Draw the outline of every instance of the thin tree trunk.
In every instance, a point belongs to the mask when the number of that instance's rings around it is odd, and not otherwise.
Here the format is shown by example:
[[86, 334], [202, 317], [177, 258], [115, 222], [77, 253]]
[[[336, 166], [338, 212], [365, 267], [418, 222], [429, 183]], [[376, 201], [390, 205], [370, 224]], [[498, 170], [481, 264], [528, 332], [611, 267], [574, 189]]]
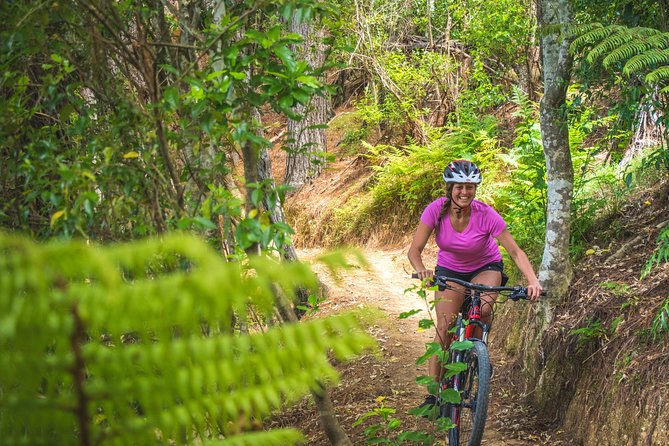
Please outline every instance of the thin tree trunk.
[[[565, 296], [572, 272], [568, 252], [569, 244], [571, 207], [574, 174], [569, 146], [568, 122], [565, 107], [566, 94], [570, 79], [572, 60], [569, 50], [569, 38], [560, 38], [554, 33], [542, 37], [542, 47], [544, 74], [544, 93], [540, 107], [540, 118], [542, 138], [546, 160], [547, 183], [548, 187], [546, 236], [544, 253], [540, 271], [540, 278], [552, 297]], [[540, 4], [540, 17], [542, 26], [557, 24], [569, 24], [571, 20], [571, 12], [568, 0], [542, 0]]]
[[[544, 85], [544, 94], [540, 106], [540, 119], [542, 138], [546, 162], [547, 186], [547, 216], [544, 252], [539, 272], [539, 280], [548, 293], [548, 298], [540, 300], [536, 314], [530, 322], [532, 329], [528, 331], [525, 340], [525, 354], [526, 368], [531, 374], [528, 386], [540, 387], [543, 380], [543, 365], [544, 356], [541, 352], [544, 331], [552, 321], [554, 304], [557, 300], [566, 296], [572, 276], [572, 269], [569, 256], [571, 209], [573, 190], [573, 169], [569, 146], [569, 139], [567, 118], [564, 106], [569, 82], [572, 60], [569, 50], [569, 39], [561, 38], [555, 32], [541, 36]], [[569, 0], [540, 0], [539, 5], [539, 23], [541, 27], [560, 24], [567, 25], [572, 21]], [[533, 394], [539, 400], [543, 392], [539, 391]]]
[[[317, 407], [322, 427], [328, 438], [333, 446], [353, 446], [350, 440], [340, 425], [335, 415], [335, 410], [326, 387], [323, 383], [319, 383], [320, 389], [311, 392]], [[261, 181], [270, 180], [273, 187], [274, 183], [272, 172], [271, 160], [266, 149], [261, 149], [258, 154], [257, 167], [257, 179]], [[277, 291], [275, 295], [278, 310], [283, 320], [292, 323], [298, 323], [298, 318], [294, 308], [281, 292]], [[285, 217], [282, 205], [278, 199], [269, 201], [269, 197], [265, 197], [264, 204], [270, 214], [270, 221], [275, 222], [285, 222]], [[295, 250], [292, 244], [283, 247], [284, 252], [283, 257], [288, 261], [299, 261]], [[298, 290], [298, 300], [304, 304], [308, 295], [307, 290]], [[259, 120], [259, 114], [256, 109], [255, 116]], [[269, 202], [274, 201], [274, 205]], [[274, 193], [275, 189], [271, 187]]]
[[[286, 223], [285, 213], [282, 205], [276, 192], [271, 162], [267, 149], [262, 149], [259, 154], [258, 159], [258, 180], [261, 182], [270, 181], [271, 185], [271, 191], [267, 193], [275, 194], [272, 198], [266, 193], [263, 198], [265, 207], [269, 213], [271, 223]], [[293, 244], [287, 244], [282, 247], [282, 257], [288, 262], [299, 261], [297, 253]], [[296, 291], [297, 297], [297, 305], [306, 306], [308, 303], [309, 291], [299, 287]], [[298, 318], [305, 313], [294, 306], [293, 311]], [[325, 284], [319, 283], [319, 292], [326, 292]], [[259, 113], [256, 118], [260, 120]]]
[[[285, 184], [295, 187], [299, 187], [310, 182], [321, 173], [325, 159], [323, 155], [327, 149], [325, 129], [316, 127], [326, 125], [329, 105], [327, 97], [315, 94], [307, 105], [298, 104], [292, 109], [296, 113], [304, 117], [300, 120], [289, 119], [287, 129], [290, 151], [286, 158], [286, 165]], [[313, 69], [320, 69], [324, 63], [325, 53], [322, 42], [322, 30], [317, 29], [310, 23], [303, 22], [299, 23], [294, 19], [290, 23], [290, 31], [302, 35], [304, 40], [301, 46], [295, 50]]]
[[[528, 97], [531, 101], [536, 102], [539, 98], [538, 89], [541, 83], [541, 51], [539, 46], [537, 43], [537, 27], [532, 27], [532, 29], [527, 49], [526, 60], [526, 67], [527, 73], [526, 86]], [[538, 15], [536, 2], [533, 0], [530, 1], [530, 12], [531, 16], [536, 17]]]

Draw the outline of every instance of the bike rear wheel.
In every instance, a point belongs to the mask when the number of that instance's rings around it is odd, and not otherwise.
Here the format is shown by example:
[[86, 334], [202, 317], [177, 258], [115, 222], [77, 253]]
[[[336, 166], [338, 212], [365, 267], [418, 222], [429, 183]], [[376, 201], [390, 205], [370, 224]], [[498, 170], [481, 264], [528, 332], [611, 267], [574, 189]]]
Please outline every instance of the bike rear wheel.
[[460, 375], [461, 404], [451, 406], [451, 419], [457, 426], [449, 431], [449, 446], [458, 446], [462, 445], [473, 446], [479, 446], [482, 440], [487, 415], [491, 368], [487, 347], [483, 342], [475, 341], [472, 349], [466, 352], [465, 359], [468, 365], [467, 370]]

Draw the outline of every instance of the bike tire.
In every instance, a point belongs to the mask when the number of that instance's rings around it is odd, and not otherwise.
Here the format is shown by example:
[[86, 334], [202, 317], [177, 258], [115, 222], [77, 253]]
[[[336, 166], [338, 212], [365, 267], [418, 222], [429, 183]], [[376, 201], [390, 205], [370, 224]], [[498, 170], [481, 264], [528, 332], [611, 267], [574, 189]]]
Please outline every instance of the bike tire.
[[472, 349], [467, 352], [467, 358], [468, 370], [463, 372], [464, 378], [463, 382], [462, 399], [460, 406], [460, 419], [457, 427], [453, 429], [458, 431], [454, 439], [455, 443], [451, 442], [451, 436], [449, 432], [449, 446], [465, 445], [470, 446], [479, 446], [482, 440], [487, 416], [488, 400], [490, 388], [491, 366], [487, 347], [483, 342], [475, 341]]

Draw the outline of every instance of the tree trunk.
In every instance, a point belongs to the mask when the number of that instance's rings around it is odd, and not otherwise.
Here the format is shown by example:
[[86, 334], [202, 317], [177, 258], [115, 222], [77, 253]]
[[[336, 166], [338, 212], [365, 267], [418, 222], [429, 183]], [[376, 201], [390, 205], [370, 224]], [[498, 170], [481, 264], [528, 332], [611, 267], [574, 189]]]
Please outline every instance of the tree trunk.
[[[555, 32], [541, 36], [544, 85], [544, 94], [540, 106], [540, 119], [542, 138], [546, 162], [547, 186], [547, 216], [544, 252], [539, 272], [539, 279], [548, 294], [548, 298], [539, 301], [537, 311], [530, 324], [533, 329], [529, 330], [525, 341], [525, 353], [526, 369], [531, 373], [529, 385], [540, 387], [542, 382], [543, 356], [540, 352], [544, 330], [552, 321], [554, 302], [567, 294], [572, 275], [569, 252], [571, 205], [573, 190], [573, 169], [569, 146], [568, 126], [566, 112], [564, 108], [572, 61], [569, 51], [569, 39], [561, 38]], [[560, 24], [567, 25], [571, 20], [571, 12], [568, 0], [539, 0], [539, 25], [543, 27]], [[533, 393], [539, 399], [541, 392]]]
[[[537, 27], [533, 27], [530, 37], [526, 57], [526, 86], [528, 97], [531, 101], [535, 102], [539, 100], [539, 92], [537, 91], [541, 83], [541, 50], [537, 42], [537, 35], [538, 31]], [[537, 9], [537, 5], [534, 1], [530, 1], [530, 14], [534, 17], [538, 16]]]
[[[295, 187], [299, 187], [310, 182], [321, 173], [324, 161], [324, 154], [327, 150], [325, 128], [314, 128], [314, 126], [326, 125], [329, 105], [327, 96], [314, 95], [307, 105], [298, 104], [292, 109], [295, 113], [302, 115], [304, 119], [297, 121], [289, 118], [287, 131], [290, 150], [286, 159], [286, 165], [285, 184]], [[300, 47], [295, 49], [296, 53], [314, 69], [319, 69], [324, 65], [325, 52], [322, 42], [322, 31], [317, 29], [311, 23], [297, 22], [294, 18], [290, 23], [290, 31], [302, 35], [304, 40]]]
[[[321, 382], [319, 391], [312, 391], [322, 426], [328, 438], [333, 446], [353, 446], [344, 430], [340, 426], [335, 416], [334, 408], [326, 387]], [[270, 180], [274, 184], [270, 157], [266, 149], [261, 149], [258, 155], [257, 166], [257, 177], [258, 181]], [[276, 299], [279, 312], [284, 321], [295, 323], [299, 321], [295, 309], [280, 292], [276, 292]], [[270, 221], [275, 222], [285, 222], [285, 215], [280, 200], [276, 199], [273, 207], [265, 196], [264, 204], [270, 214]], [[292, 244], [283, 247], [284, 252], [283, 257], [288, 261], [298, 261], [297, 254]], [[299, 303], [307, 304], [308, 290], [297, 290]], [[260, 119], [259, 114], [256, 110], [256, 118]]]
[[[272, 171], [271, 161], [267, 150], [262, 149], [259, 155], [258, 164], [258, 173], [259, 181], [262, 182], [266, 180], [270, 180], [272, 185], [271, 192], [267, 192], [276, 194], [275, 188]], [[275, 194], [274, 200], [270, 200], [266, 193], [262, 201], [269, 214], [270, 220], [273, 224], [278, 222], [285, 223], [286, 221], [283, 206]], [[282, 257], [288, 262], [299, 261], [295, 248], [292, 243], [282, 246]], [[297, 300], [296, 304], [299, 306], [308, 306], [309, 291], [303, 288], [296, 289]], [[305, 312], [295, 306], [291, 309], [299, 319]], [[325, 292], [325, 286], [319, 282], [319, 292]]]

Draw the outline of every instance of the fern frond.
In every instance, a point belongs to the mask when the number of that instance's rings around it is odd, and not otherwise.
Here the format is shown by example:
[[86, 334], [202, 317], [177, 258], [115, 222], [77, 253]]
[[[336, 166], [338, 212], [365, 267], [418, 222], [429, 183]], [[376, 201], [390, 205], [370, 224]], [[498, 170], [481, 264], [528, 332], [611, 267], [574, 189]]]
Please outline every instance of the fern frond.
[[649, 48], [669, 48], [669, 33], [659, 33], [650, 36], [645, 40]]
[[[630, 42], [614, 50], [607, 56], [603, 60], [603, 64], [607, 69], [616, 63], [631, 59], [636, 56], [654, 52], [669, 47], [669, 34], [656, 32], [647, 36], [639, 34]], [[635, 70], [624, 73], [628, 75]]]
[[[362, 331], [353, 315], [346, 315], [277, 327], [260, 334], [240, 335], [233, 332], [232, 319], [243, 317], [249, 304], [270, 313], [276, 287], [289, 295], [298, 286], [313, 285], [316, 279], [310, 269], [300, 263], [280, 264], [268, 259], [252, 259], [250, 269], [225, 262], [200, 239], [178, 235], [106, 248], [90, 247], [82, 243], [54, 243], [42, 245], [0, 233], [0, 430], [4, 444], [72, 444], [83, 431], [89, 432], [91, 444], [201, 443], [225, 436], [227, 444], [269, 444], [284, 435], [272, 433], [231, 437], [249, 428], [253, 420], [259, 420], [321, 386], [321, 382], [336, 382], [337, 374], [328, 361], [328, 354], [345, 361], [373, 346], [373, 340]], [[296, 441], [299, 437], [289, 430], [285, 440]], [[213, 328], [203, 335], [202, 323]]]
[[643, 41], [633, 40], [615, 49], [602, 59], [602, 65], [608, 69], [621, 62], [626, 61], [634, 56], [641, 54], [653, 47]]
[[[596, 29], [600, 29], [604, 27], [601, 23], [593, 22], [595, 23], [577, 24], [565, 27], [563, 31], [565, 37], [570, 38], [577, 38], [585, 35]], [[572, 44], [573, 47], [573, 41]]]
[[633, 37], [629, 29], [621, 26], [617, 26], [611, 29], [611, 33], [599, 41], [588, 53], [585, 59], [591, 64], [600, 59], [604, 55], [609, 53], [614, 49], [619, 47], [631, 41]]
[[630, 59], [625, 65], [623, 69], [623, 74], [628, 75], [649, 70], [661, 65], [669, 64], [669, 49], [651, 49]]
[[[645, 78], [648, 83], [654, 84], [659, 83], [668, 79], [669, 79], [669, 66], [662, 66], [651, 72]], [[668, 56], [669, 58], [669, 50], [667, 50]]]
[[271, 446], [280, 446], [298, 444], [303, 444], [304, 438], [300, 432], [293, 429], [278, 429], [270, 432], [252, 432], [227, 438], [223, 440], [210, 441], [203, 443], [203, 446], [252, 446], [256, 445]]
[[586, 28], [583, 33], [574, 39], [570, 46], [570, 51], [574, 53], [593, 43], [598, 42], [607, 37], [615, 32], [611, 27], [605, 27], [595, 22], [590, 29]]

